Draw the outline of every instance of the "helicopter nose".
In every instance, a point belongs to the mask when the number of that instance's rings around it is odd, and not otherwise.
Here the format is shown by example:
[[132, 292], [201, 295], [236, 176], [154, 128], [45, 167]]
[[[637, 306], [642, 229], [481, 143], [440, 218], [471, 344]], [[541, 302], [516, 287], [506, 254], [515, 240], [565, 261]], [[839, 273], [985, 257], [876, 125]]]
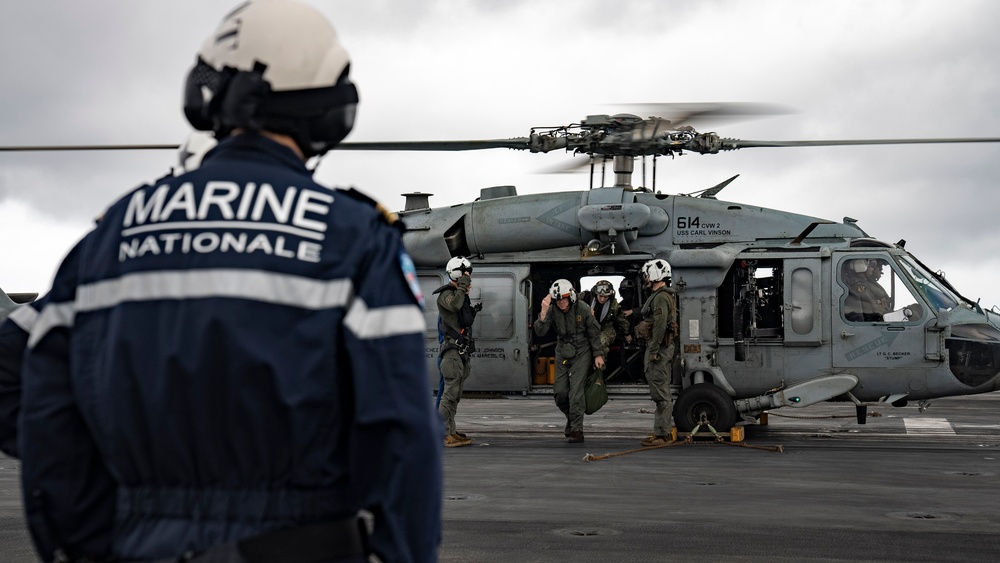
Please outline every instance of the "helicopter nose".
[[951, 337], [946, 339], [946, 347], [949, 352], [949, 363], [952, 374], [963, 384], [975, 388], [980, 392], [1000, 390], [1000, 331], [988, 324], [973, 324], [969, 325], [953, 325]]

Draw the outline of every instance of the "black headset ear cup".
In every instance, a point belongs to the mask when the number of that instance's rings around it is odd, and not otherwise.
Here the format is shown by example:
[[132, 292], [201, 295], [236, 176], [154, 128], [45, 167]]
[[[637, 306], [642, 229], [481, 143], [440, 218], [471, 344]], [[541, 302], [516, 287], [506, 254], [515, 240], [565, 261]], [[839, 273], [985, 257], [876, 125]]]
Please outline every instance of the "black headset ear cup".
[[332, 108], [321, 116], [308, 122], [310, 148], [314, 155], [323, 154], [335, 146], [349, 134], [353, 127], [357, 104], [353, 103]]
[[263, 109], [267, 102], [271, 91], [270, 85], [263, 77], [263, 69], [255, 69], [249, 72], [243, 71], [233, 71], [225, 73], [232, 69], [226, 68], [223, 73], [230, 75], [223, 91], [217, 93], [218, 101], [218, 110], [215, 117], [220, 121], [216, 129], [229, 130], [236, 128], [241, 128], [253, 131], [258, 131], [264, 127]]

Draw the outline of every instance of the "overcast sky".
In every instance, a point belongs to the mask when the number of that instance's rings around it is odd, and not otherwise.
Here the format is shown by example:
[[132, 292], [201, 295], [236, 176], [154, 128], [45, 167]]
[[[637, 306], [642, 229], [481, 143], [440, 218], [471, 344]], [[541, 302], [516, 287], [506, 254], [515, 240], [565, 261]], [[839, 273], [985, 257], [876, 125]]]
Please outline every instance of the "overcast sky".
[[[990, 0], [686, 1], [489, 1], [314, 1], [328, 15], [352, 56], [352, 74], [362, 96], [357, 125], [349, 140], [424, 140], [526, 137], [531, 127], [571, 124], [590, 114], [618, 112], [623, 105], [674, 102], [762, 102], [794, 109], [785, 115], [710, 124], [721, 136], [758, 140], [858, 139], [924, 137], [1000, 137], [1000, 33], [1000, 3]], [[181, 86], [201, 41], [236, 2], [211, 0], [65, 2], [0, 0], [0, 145], [182, 142], [190, 130], [180, 109]], [[719, 195], [721, 199], [781, 209], [838, 221], [850, 215], [871, 235], [892, 243], [905, 238], [907, 248], [933, 269], [940, 269], [963, 294], [988, 306], [1000, 303], [1000, 233], [997, 222], [1000, 144], [750, 149], [716, 155], [690, 155], [658, 161], [657, 190], [683, 194], [710, 187], [737, 173], [742, 176]], [[84, 153], [0, 153], [0, 287], [9, 292], [46, 292], [61, 258], [109, 203], [132, 187], [163, 175], [177, 160], [174, 151]], [[402, 192], [432, 192], [431, 206], [451, 205], [476, 198], [483, 187], [514, 184], [520, 194], [588, 188], [587, 174], [539, 174], [570, 159], [563, 153], [539, 155], [499, 151], [425, 154], [332, 152], [319, 163], [317, 178], [328, 185], [355, 186], [394, 209], [403, 208]]]

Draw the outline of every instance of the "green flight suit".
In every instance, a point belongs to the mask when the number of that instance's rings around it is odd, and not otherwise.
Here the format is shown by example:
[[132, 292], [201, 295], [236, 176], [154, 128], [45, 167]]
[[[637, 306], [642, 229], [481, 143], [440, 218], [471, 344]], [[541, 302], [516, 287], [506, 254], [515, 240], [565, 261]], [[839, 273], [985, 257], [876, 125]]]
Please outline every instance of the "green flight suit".
[[670, 389], [673, 362], [676, 349], [674, 341], [676, 334], [671, 335], [669, 344], [664, 343], [665, 336], [676, 322], [677, 314], [674, 298], [668, 291], [667, 287], [663, 286], [655, 291], [646, 301], [641, 310], [642, 320], [651, 322], [651, 334], [647, 341], [644, 359], [645, 367], [645, 376], [648, 383], [651, 398], [655, 404], [655, 409], [653, 435], [661, 437], [671, 437], [673, 401]]
[[559, 409], [566, 415], [570, 432], [582, 432], [586, 405], [584, 390], [588, 374], [592, 368], [594, 356], [601, 354], [600, 328], [589, 306], [581, 300], [576, 300], [564, 314], [553, 301], [550, 305], [544, 321], [538, 320], [534, 323], [534, 332], [541, 337], [549, 332], [550, 327], [555, 327], [557, 338], [555, 354], [555, 379], [553, 387], [554, 400]]
[[630, 325], [619, 302], [613, 297], [609, 298], [607, 302], [602, 305], [598, 300], [596, 295], [592, 295], [591, 309], [601, 328], [600, 339], [602, 352], [606, 360], [611, 345], [619, 335], [623, 336], [629, 333]]
[[[471, 341], [470, 328], [460, 326], [458, 314], [467, 299], [468, 278], [464, 276], [456, 283], [450, 284], [438, 290], [437, 306], [445, 336], [442, 346], [440, 368], [445, 383], [439, 406], [439, 412], [444, 420], [446, 435], [456, 434], [455, 417], [465, 382], [471, 373], [470, 352], [466, 349]], [[454, 335], [464, 333], [469, 339], [464, 342], [459, 342]]]

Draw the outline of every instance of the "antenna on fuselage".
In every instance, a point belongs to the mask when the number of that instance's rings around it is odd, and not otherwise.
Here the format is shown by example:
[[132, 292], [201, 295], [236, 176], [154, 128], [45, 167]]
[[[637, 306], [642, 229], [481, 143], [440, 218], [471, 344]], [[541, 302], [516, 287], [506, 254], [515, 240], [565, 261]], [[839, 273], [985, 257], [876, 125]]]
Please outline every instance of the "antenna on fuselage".
[[694, 196], [710, 199], [716, 199], [716, 195], [720, 192], [737, 178], [739, 177], [739, 173], [721, 183], [707, 189], [689, 193], [683, 195]]

